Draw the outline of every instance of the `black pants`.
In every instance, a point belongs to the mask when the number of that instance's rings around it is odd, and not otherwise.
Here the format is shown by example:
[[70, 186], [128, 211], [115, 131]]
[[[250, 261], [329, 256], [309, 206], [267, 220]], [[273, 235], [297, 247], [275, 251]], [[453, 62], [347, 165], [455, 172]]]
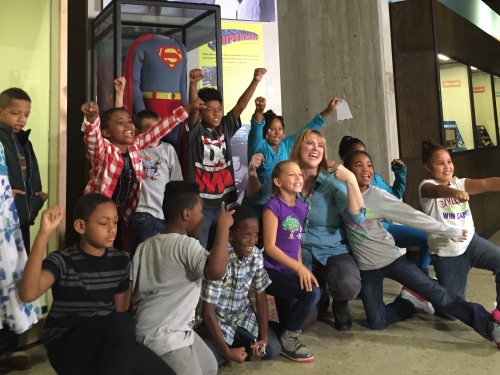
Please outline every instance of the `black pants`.
[[3, 325], [3, 327], [0, 331], [0, 356], [1, 356], [9, 352], [12, 352], [16, 350], [18, 345], [19, 339], [19, 335], [10, 330], [10, 329], [7, 325]]
[[47, 344], [46, 348], [51, 365], [59, 375], [149, 375], [175, 375], [174, 371], [159, 357], [152, 351], [135, 340], [135, 320], [129, 313], [112, 313], [104, 317], [93, 318], [88, 322], [68, 332], [61, 337]]

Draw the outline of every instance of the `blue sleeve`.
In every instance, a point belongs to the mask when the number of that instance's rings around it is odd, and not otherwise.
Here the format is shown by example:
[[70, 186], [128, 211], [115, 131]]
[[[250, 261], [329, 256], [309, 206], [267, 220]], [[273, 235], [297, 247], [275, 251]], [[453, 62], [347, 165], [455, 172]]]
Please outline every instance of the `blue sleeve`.
[[392, 187], [392, 194], [400, 200], [403, 196], [405, 191], [406, 183], [407, 166], [405, 165], [401, 166], [397, 166], [395, 165], [391, 168], [395, 175], [395, 179], [394, 183]]
[[265, 141], [262, 135], [262, 130], [265, 125], [265, 119], [261, 122], [257, 122], [252, 115], [251, 126], [248, 137], [248, 144], [247, 153], [248, 161], [250, 161], [253, 155], [259, 152], [262, 152], [265, 145]]
[[[142, 66], [144, 59], [144, 53], [142, 49], [139, 44], [136, 49], [134, 56], [133, 71], [133, 106], [136, 113], [137, 113], [145, 109], [144, 101], [141, 89], [141, 76]], [[126, 84], [132, 84], [131, 82]]]
[[257, 204], [262, 205], [266, 204], [272, 197], [272, 183], [271, 179], [268, 179], [261, 187], [261, 188], [255, 195], [247, 197], [249, 202], [253, 204]]
[[305, 125], [297, 132], [293, 134], [287, 136], [286, 138], [289, 142], [293, 143], [298, 135], [303, 131], [309, 129], [319, 130], [326, 124], [327, 120], [324, 120], [321, 116], [319, 112], [314, 118]]
[[365, 213], [366, 209], [364, 205], [361, 209], [359, 214], [355, 214], [351, 213], [348, 208], [348, 202], [347, 189], [346, 184], [340, 181], [335, 180], [337, 188], [334, 194], [334, 200], [339, 213], [344, 220], [348, 222], [354, 223], [360, 226], [365, 220]]

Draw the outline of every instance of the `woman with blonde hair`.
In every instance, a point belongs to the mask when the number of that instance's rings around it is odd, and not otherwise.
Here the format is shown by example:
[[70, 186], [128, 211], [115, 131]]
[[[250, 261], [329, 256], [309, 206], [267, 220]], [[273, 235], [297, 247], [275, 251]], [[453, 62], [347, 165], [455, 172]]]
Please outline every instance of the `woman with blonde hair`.
[[[360, 224], [365, 220], [365, 210], [362, 196], [354, 175], [341, 165], [328, 164], [326, 144], [324, 136], [317, 130], [308, 129], [299, 134], [295, 141], [290, 154], [290, 159], [299, 165], [303, 179], [303, 185], [298, 197], [307, 207], [307, 213], [302, 228], [302, 263], [312, 268], [314, 274], [326, 283], [333, 298], [332, 308], [335, 319], [335, 329], [340, 330], [349, 330], [352, 324], [348, 302], [357, 296], [361, 288], [360, 273], [350, 251], [342, 219]], [[264, 204], [272, 197], [272, 180], [267, 181], [262, 188], [255, 170], [265, 161], [261, 153], [252, 157], [249, 167], [249, 176], [247, 188], [248, 197], [255, 203]], [[264, 227], [264, 238], [267, 233]]]

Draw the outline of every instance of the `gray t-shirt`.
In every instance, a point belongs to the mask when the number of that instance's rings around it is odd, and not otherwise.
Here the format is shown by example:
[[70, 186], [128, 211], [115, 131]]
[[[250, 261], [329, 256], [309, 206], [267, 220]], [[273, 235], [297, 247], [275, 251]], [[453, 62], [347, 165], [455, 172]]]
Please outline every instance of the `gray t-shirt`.
[[133, 283], [132, 301], [135, 317], [137, 321], [136, 332], [137, 340], [144, 344], [160, 356], [171, 351], [192, 345], [194, 341], [194, 334], [191, 324], [193, 313], [199, 300], [204, 272], [205, 265], [209, 254], [200, 244], [198, 240], [184, 235], [171, 233], [160, 234], [147, 240], [139, 245], [132, 261], [131, 276]]
[[374, 186], [369, 186], [367, 190], [362, 193], [366, 209], [365, 220], [360, 226], [346, 221], [346, 230], [353, 254], [360, 270], [370, 270], [379, 269], [388, 265], [402, 255], [398, 247], [396, 247], [392, 235], [386, 231], [383, 225], [383, 220], [387, 219], [431, 233], [448, 237], [455, 241], [460, 241], [463, 230], [447, 227], [421, 212], [402, 202], [387, 192]]
[[141, 151], [143, 176], [142, 186], [139, 203], [136, 212], [148, 213], [159, 219], [164, 219], [162, 207], [164, 197], [165, 185], [170, 181], [183, 180], [182, 173], [177, 155], [173, 146], [167, 143], [161, 142], [157, 147], [149, 147]]

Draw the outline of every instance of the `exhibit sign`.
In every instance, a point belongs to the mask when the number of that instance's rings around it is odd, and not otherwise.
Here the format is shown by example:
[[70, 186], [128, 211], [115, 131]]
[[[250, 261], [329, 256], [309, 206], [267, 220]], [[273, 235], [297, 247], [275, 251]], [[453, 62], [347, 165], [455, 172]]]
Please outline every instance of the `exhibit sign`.
[[482, 87], [473, 87], [473, 93], [485, 93], [485, 88], [484, 86]]
[[452, 88], [461, 87], [461, 80], [449, 80], [447, 81], [442, 81], [442, 87], [445, 88]]
[[[223, 85], [223, 92], [224, 108], [226, 112], [233, 108], [236, 104], [243, 92], [250, 83], [255, 69], [264, 66], [264, 54], [262, 26], [258, 24], [254, 24], [222, 22], [222, 66], [224, 74]], [[205, 76], [202, 83], [202, 87], [206, 87], [215, 86], [215, 81], [211, 79], [211, 71], [215, 66], [215, 60], [216, 56], [215, 52], [217, 47], [215, 42], [211, 42], [199, 48], [199, 59], [201, 68]], [[253, 101], [257, 96], [265, 96], [265, 87], [266, 77], [262, 81], [258, 86], [253, 98], [241, 116], [242, 124], [250, 124], [250, 120], [255, 108]]]

